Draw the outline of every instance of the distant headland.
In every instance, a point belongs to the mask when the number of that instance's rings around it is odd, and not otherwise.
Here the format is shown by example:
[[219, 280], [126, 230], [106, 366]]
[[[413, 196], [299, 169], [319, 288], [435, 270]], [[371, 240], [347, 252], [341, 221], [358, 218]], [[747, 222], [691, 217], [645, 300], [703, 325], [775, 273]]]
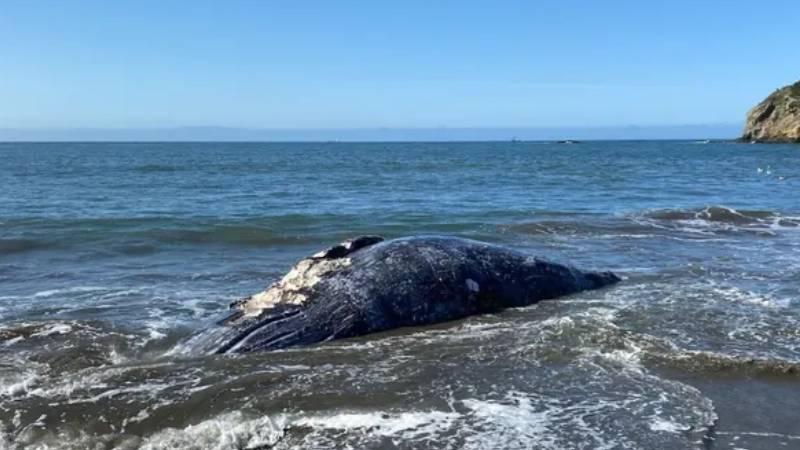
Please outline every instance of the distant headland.
[[717, 139], [730, 139], [740, 134], [741, 123], [730, 122], [705, 124], [577, 127], [478, 127], [384, 128], [300, 129], [244, 128], [211, 126], [164, 128], [16, 128], [0, 128], [0, 142], [233, 142], [396, 142], [493, 141], [554, 141], [565, 140], [580, 141], [603, 140], [651, 140], [674, 139], [678, 140]]
[[800, 143], [800, 81], [778, 89], [749, 111], [747, 115], [744, 131], [741, 140], [755, 142], [789, 142]]

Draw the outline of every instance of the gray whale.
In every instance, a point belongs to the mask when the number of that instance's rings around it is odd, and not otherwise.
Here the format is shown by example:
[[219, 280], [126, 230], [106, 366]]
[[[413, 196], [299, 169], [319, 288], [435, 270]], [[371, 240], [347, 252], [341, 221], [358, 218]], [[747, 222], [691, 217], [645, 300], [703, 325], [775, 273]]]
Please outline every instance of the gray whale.
[[232, 313], [210, 329], [189, 341], [189, 348], [206, 353], [236, 353], [272, 350], [362, 335], [401, 327], [425, 325], [527, 305], [584, 290], [599, 288], [621, 280], [611, 272], [584, 272], [569, 266], [546, 261], [506, 247], [456, 237], [426, 236], [386, 240], [377, 236], [362, 236], [344, 242], [300, 261], [281, 279], [262, 292], [232, 304]]

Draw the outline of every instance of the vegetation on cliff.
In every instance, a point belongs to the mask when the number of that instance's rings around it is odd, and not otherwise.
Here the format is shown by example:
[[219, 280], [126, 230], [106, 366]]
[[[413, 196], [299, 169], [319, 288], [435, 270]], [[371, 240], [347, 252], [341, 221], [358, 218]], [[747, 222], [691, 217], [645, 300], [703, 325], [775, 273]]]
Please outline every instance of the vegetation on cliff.
[[748, 112], [742, 139], [747, 141], [764, 142], [800, 142], [800, 81], [791, 85], [778, 89]]

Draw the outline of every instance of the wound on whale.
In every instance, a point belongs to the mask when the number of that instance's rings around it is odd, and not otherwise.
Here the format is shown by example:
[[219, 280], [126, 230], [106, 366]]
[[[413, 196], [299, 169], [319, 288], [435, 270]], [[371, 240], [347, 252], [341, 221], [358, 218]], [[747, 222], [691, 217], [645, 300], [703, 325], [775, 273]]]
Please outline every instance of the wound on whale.
[[362, 236], [344, 242], [300, 261], [281, 279], [262, 292], [232, 304], [232, 313], [189, 343], [196, 350], [211, 353], [236, 353], [272, 350], [362, 335], [401, 327], [427, 325], [521, 306], [615, 283], [621, 279], [610, 272], [585, 272], [572, 267], [547, 261], [506, 247], [460, 238], [440, 236], [424, 236], [385, 240], [378, 236]]

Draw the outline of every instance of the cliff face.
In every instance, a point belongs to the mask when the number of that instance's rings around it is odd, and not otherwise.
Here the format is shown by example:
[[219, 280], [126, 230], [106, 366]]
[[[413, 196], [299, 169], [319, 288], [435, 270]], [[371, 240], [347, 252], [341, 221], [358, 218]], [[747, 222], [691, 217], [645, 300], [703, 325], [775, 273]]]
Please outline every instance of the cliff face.
[[748, 112], [742, 139], [747, 141], [768, 142], [800, 142], [800, 80], [792, 85], [784, 87], [774, 92]]

